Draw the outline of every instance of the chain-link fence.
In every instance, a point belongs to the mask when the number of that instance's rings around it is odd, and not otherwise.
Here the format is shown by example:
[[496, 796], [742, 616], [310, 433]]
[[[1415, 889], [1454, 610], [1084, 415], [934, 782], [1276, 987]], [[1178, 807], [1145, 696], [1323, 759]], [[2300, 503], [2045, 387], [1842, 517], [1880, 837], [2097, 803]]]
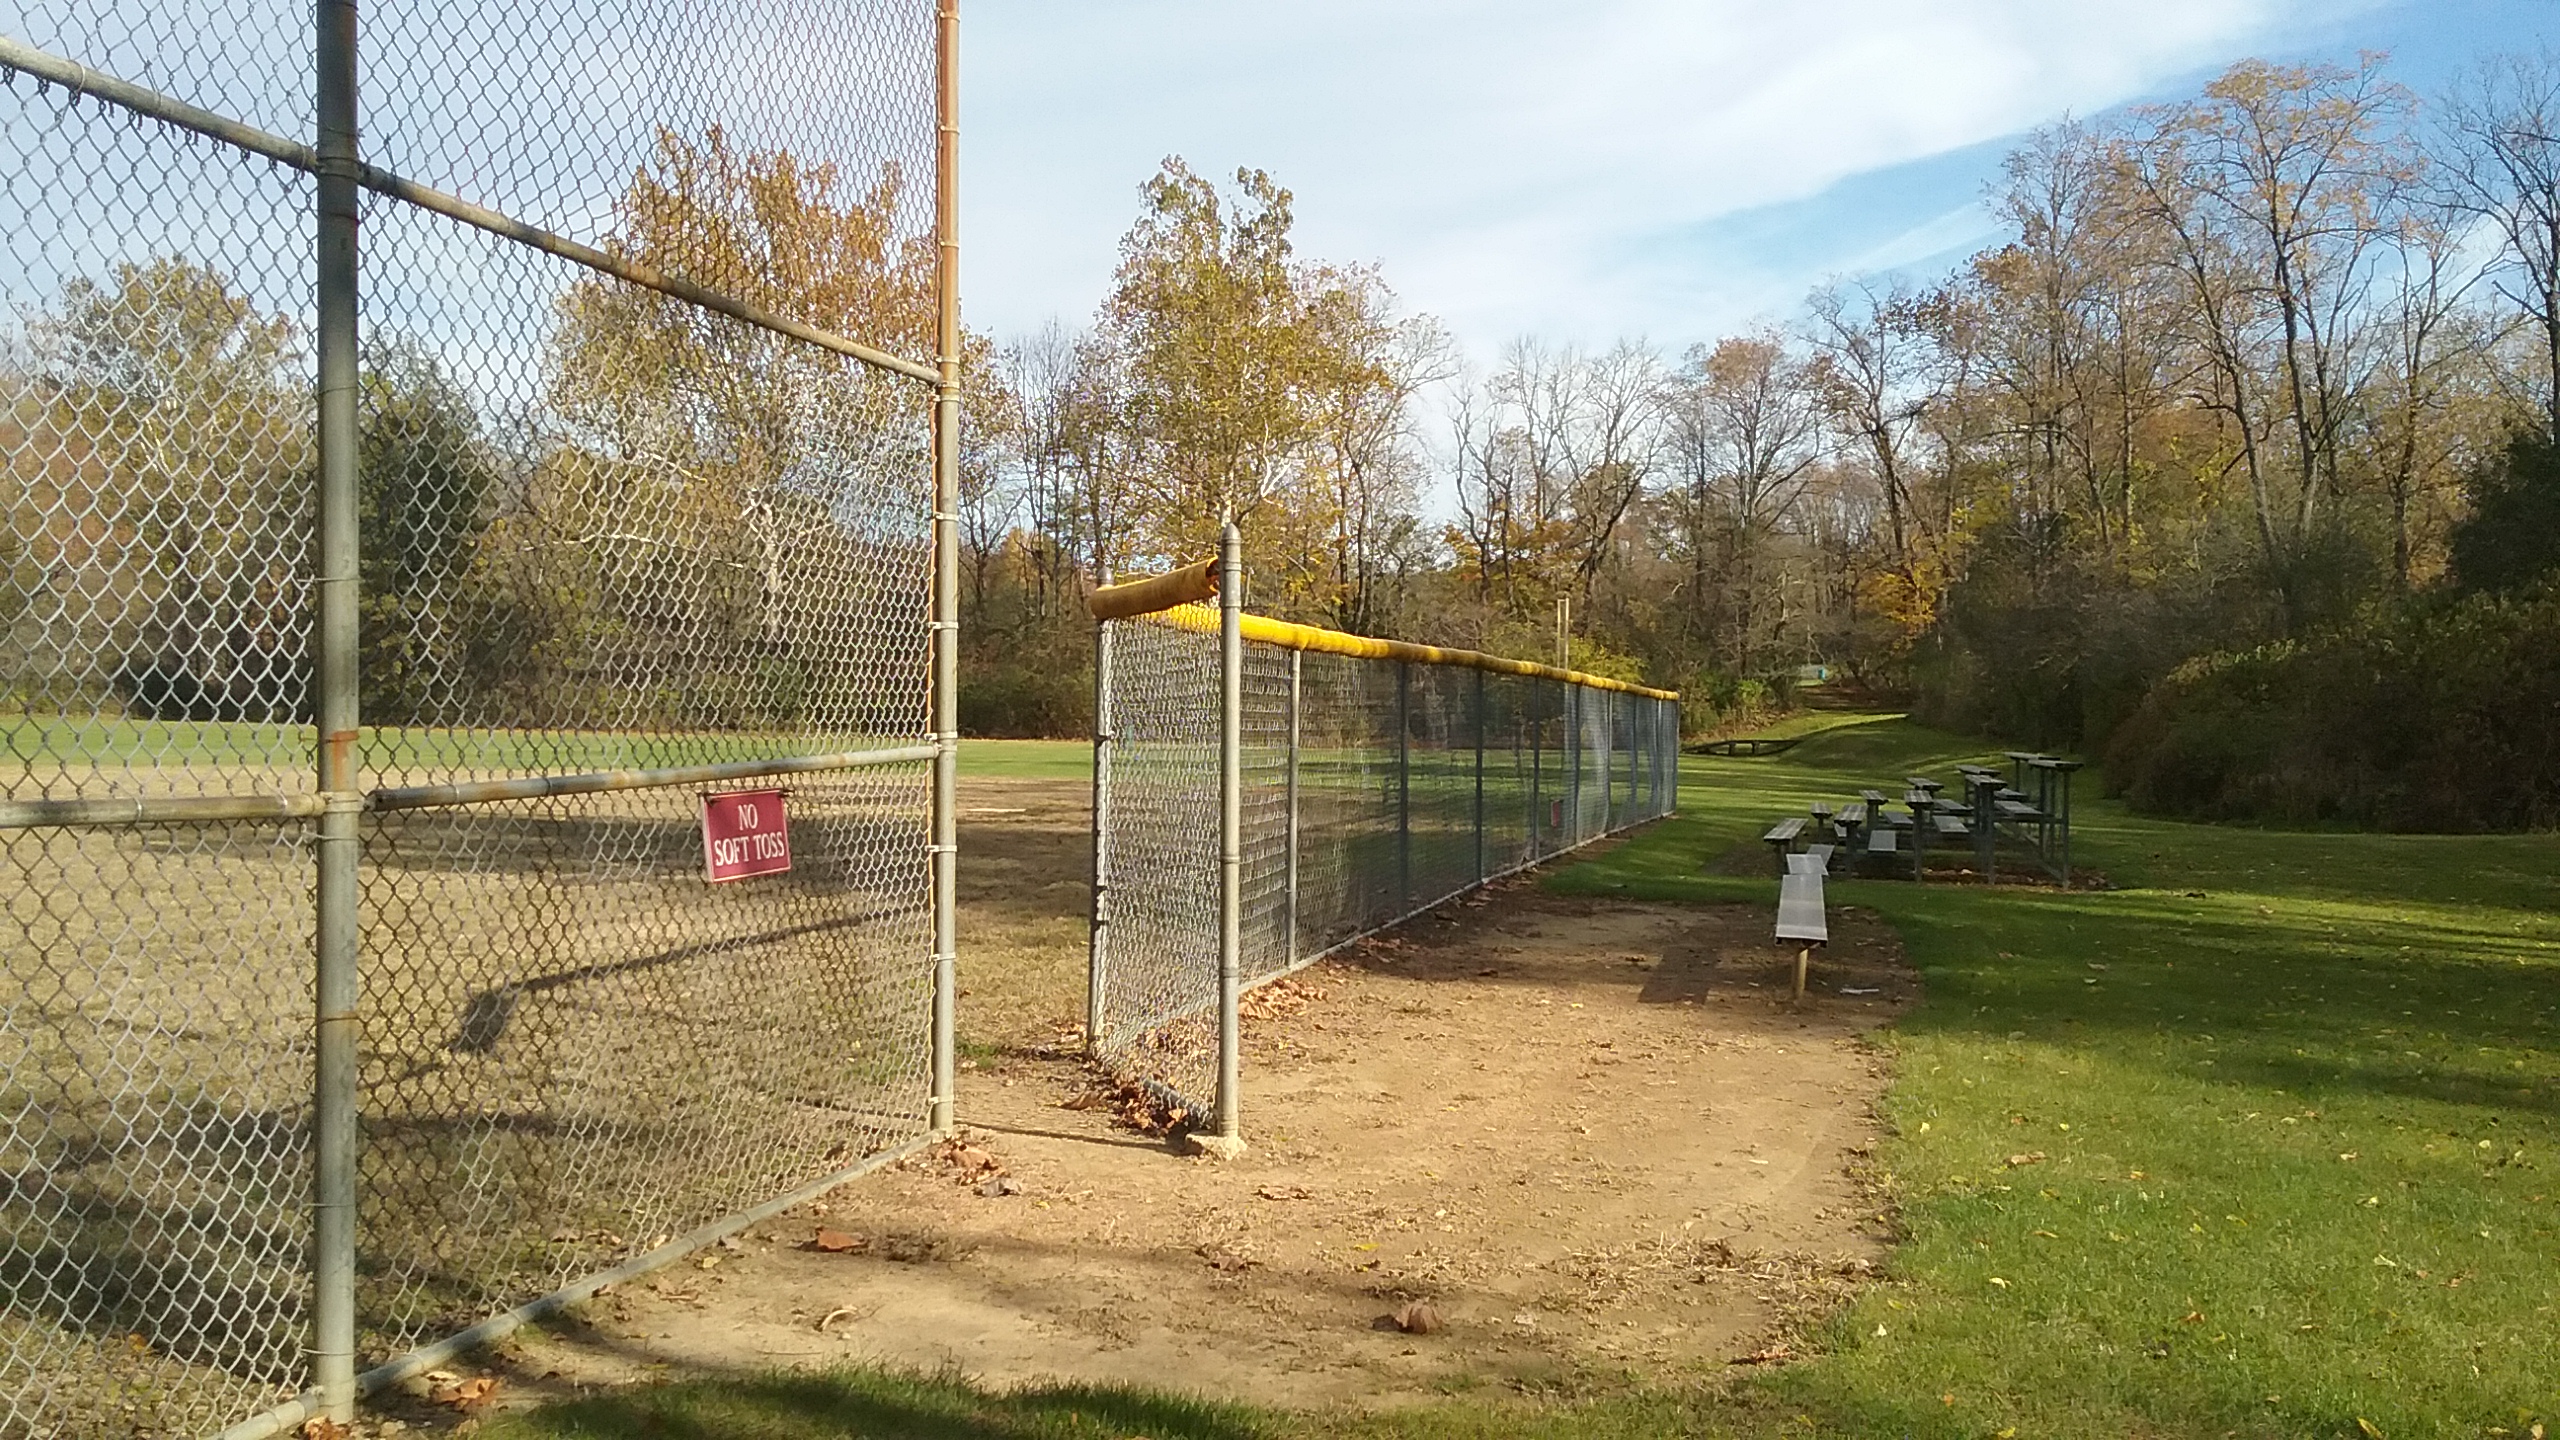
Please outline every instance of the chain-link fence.
[[[0, 1437], [277, 1434], [566, 1297], [679, 1253], [911, 1145], [948, 1118], [951, 562], [950, 0], [393, 7], [358, 39], [354, 5], [32, 0], [0, 27], [0, 787]], [[732, 821], [742, 787], [785, 817]]]
[[1402, 645], [1239, 615], [1240, 680], [1233, 751], [1237, 822], [1235, 985], [1221, 985], [1223, 739], [1221, 612], [1192, 605], [1103, 623], [1098, 636], [1095, 885], [1088, 1024], [1094, 1054], [1196, 1126], [1221, 1115], [1221, 1023], [1233, 1020], [1231, 995], [1284, 975], [1354, 940], [1513, 871], [1675, 809], [1679, 703], [1672, 693], [1466, 652]]

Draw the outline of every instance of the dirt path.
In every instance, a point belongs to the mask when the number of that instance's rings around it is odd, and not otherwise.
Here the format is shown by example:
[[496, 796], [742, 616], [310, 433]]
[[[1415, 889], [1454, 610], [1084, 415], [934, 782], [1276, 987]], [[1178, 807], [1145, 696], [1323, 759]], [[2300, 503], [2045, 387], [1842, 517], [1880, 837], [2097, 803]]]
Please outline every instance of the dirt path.
[[[856, 1183], [719, 1251], [597, 1300], [582, 1319], [502, 1358], [523, 1398], [659, 1374], [862, 1359], [960, 1370], [997, 1385], [1053, 1378], [1142, 1383], [1292, 1405], [1389, 1401], [1484, 1381], [1532, 1386], [1582, 1372], [1709, 1370], [1783, 1344], [1791, 1326], [1858, 1282], [1884, 1250], [1875, 1205], [1858, 1178], [1885, 1075], [1862, 1035], [1909, 1003], [1915, 984], [1888, 932], [1869, 917], [1841, 914], [1804, 1006], [1786, 1003], [1787, 954], [1770, 944], [1762, 910], [1678, 908], [1550, 897], [1521, 881], [1455, 906], [1253, 997], [1246, 1070], [1247, 1157], [1227, 1164], [1185, 1156], [1077, 1104], [1094, 1086], [1082, 1063], [1032, 1042], [1078, 1010], [1081, 956], [1046, 953], [1082, 934], [1058, 912], [1081, 907], [1080, 876], [1064, 877], [1071, 787], [977, 785], [980, 824], [1021, 824], [1011, 846], [989, 846], [971, 917], [993, 953], [1017, 950], [1040, 981], [980, 971], [972, 991], [1021, 1008], [991, 1028], [1018, 1040], [1001, 1058], [963, 1071], [964, 1142]], [[1404, 1334], [1386, 1317], [1413, 1299], [1429, 1300], [1443, 1322], [1436, 1334]], [[822, 1227], [851, 1250], [806, 1249]]]

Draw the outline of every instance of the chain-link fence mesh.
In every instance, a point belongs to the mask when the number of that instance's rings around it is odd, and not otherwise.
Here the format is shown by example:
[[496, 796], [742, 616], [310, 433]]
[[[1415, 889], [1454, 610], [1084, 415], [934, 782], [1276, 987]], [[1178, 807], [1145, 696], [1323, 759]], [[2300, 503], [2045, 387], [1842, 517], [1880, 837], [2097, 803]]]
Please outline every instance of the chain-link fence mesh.
[[[378, 11], [361, 43], [365, 178], [355, 444], [361, 1024], [355, 1299], [357, 1366], [377, 1364], [922, 1136], [932, 1087], [932, 386], [918, 378], [935, 349], [935, 5], [929, 0], [512, 8], [470, 3]], [[0, 1437], [195, 1435], [256, 1419], [313, 1385], [315, 880], [320, 452], [313, 7], [35, 1], [0, 36], [0, 877]], [[728, 885], [707, 882], [700, 791], [786, 787], [791, 869]], [[442, 190], [573, 243], [543, 248], [396, 195], [386, 176]], [[756, 310], [904, 357], [896, 371], [753, 318]], [[631, 280], [635, 268], [719, 292], [725, 312]], [[267, 136], [169, 120], [164, 96]]]
[[[1382, 658], [1245, 637], [1239, 758], [1243, 850], [1240, 971], [1245, 987], [1277, 978], [1351, 941], [1473, 888], [1604, 835], [1670, 813], [1677, 802], [1678, 702], [1662, 694], [1465, 664]], [[1219, 1070], [1220, 619], [1215, 609], [1195, 605], [1101, 627], [1099, 715], [1106, 759], [1096, 797], [1096, 888], [1092, 1036], [1096, 1055], [1194, 1124], [1212, 1113]]]

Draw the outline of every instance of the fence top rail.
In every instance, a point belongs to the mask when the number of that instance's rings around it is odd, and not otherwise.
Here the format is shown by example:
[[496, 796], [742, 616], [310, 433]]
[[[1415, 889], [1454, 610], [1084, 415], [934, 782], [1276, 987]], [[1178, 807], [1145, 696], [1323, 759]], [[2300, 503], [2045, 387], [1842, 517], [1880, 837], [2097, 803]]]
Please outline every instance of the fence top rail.
[[[1425, 664], [1472, 668], [1497, 673], [1562, 681], [1592, 688], [1627, 693], [1656, 700], [1678, 701], [1678, 692], [1567, 669], [1466, 650], [1367, 637], [1248, 614], [1241, 617], [1241, 633], [1244, 640], [1303, 651], [1370, 659], [1390, 659]], [[1152, 617], [1175, 627], [1202, 633], [1215, 633], [1220, 623], [1217, 610], [1190, 603], [1154, 612]]]
[[[929, 382], [940, 381], [940, 370], [823, 328], [772, 313], [750, 303], [548, 231], [368, 164], [357, 164], [353, 177], [360, 186], [633, 284], [820, 347], [893, 373]], [[12, 71], [236, 147], [315, 176], [324, 166], [316, 149], [123, 80], [0, 34], [0, 79]]]

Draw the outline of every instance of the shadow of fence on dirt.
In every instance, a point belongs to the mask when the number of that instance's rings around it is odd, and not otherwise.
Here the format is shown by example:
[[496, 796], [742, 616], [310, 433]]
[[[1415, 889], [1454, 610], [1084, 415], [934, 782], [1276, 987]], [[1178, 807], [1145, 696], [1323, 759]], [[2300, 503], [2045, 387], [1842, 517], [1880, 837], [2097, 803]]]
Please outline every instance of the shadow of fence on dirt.
[[[910, 1440], [1048, 1440], [1052, 1437], [1147, 1437], [1151, 1440], [1266, 1440], [1272, 1429], [1238, 1407], [1177, 1394], [1113, 1386], [1058, 1384], [996, 1392], [980, 1388], [955, 1371], [933, 1373], [851, 1365], [822, 1371], [746, 1371], [699, 1365], [670, 1385], [657, 1356], [581, 1325], [557, 1337], [569, 1346], [649, 1368], [659, 1383], [564, 1401], [506, 1419], [490, 1433], [490, 1440], [555, 1440], [616, 1435], [647, 1436], [657, 1440], [734, 1440], [741, 1436], [879, 1436]], [[514, 1377], [539, 1394], [543, 1377], [537, 1370]], [[502, 1355], [491, 1368], [503, 1378], [512, 1364]]]

